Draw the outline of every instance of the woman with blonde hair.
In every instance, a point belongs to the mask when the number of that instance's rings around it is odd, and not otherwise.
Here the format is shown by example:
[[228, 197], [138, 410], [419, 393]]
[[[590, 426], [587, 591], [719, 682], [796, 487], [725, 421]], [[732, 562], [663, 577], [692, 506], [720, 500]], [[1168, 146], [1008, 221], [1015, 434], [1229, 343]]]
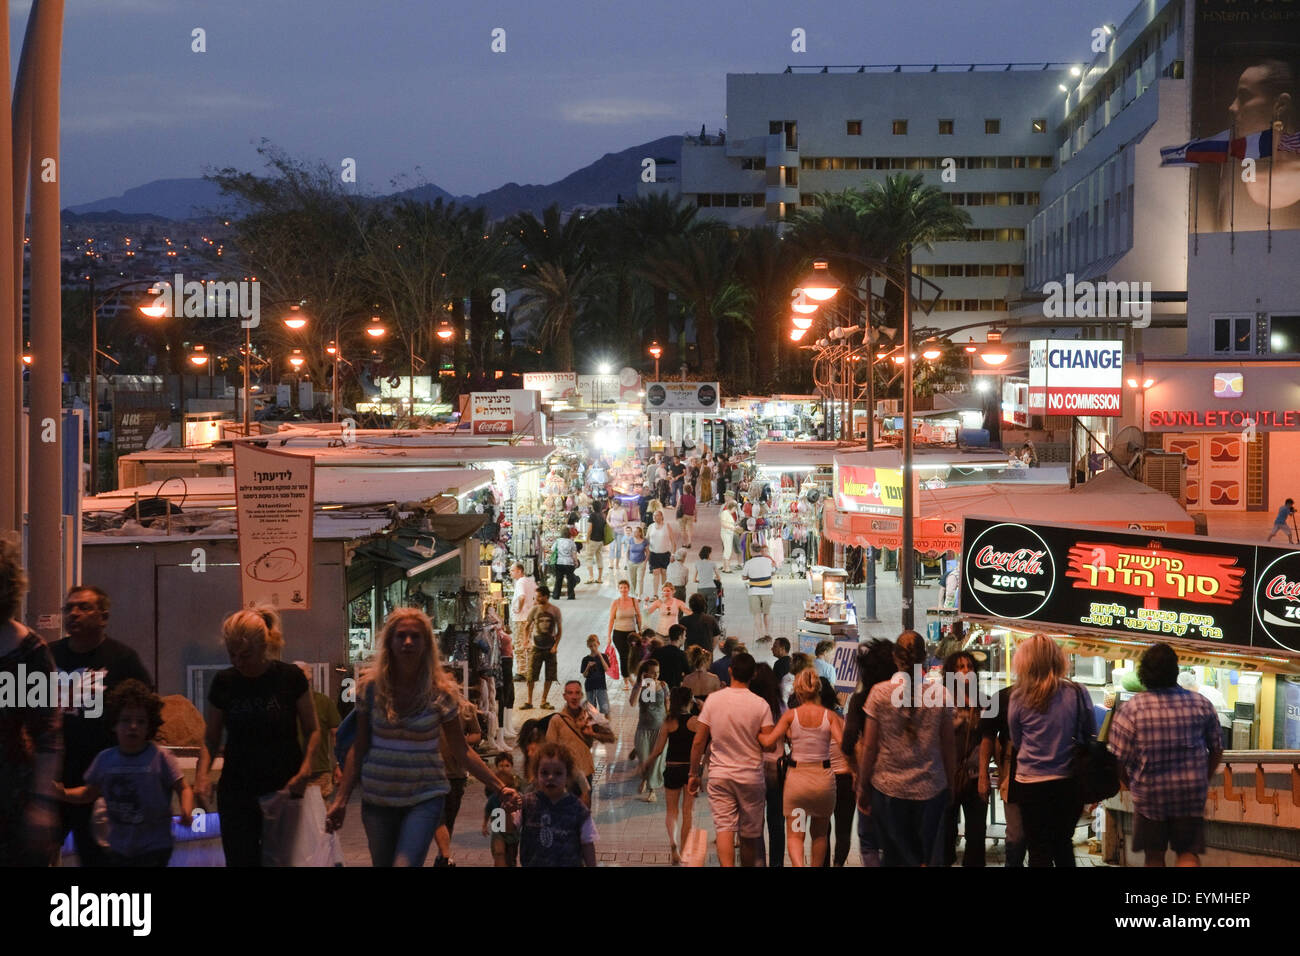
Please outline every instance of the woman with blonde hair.
[[205, 737], [196, 769], [195, 795], [201, 804], [210, 804], [210, 766], [225, 737], [224, 764], [217, 790], [223, 848], [227, 867], [260, 867], [262, 859], [262, 813], [259, 797], [287, 789], [292, 796], [301, 797], [306, 789], [320, 735], [310, 684], [301, 669], [271, 657], [274, 640], [267, 619], [279, 620], [273, 609], [253, 608], [234, 612], [222, 622], [222, 636], [232, 667], [217, 673], [209, 687]]
[[1068, 663], [1063, 649], [1047, 635], [1038, 633], [1018, 645], [1011, 664], [1017, 680], [1009, 702], [1008, 722], [1012, 745], [1016, 748], [1016, 769], [1011, 784], [1011, 799], [1020, 805], [1030, 867], [1074, 867], [1072, 834], [1084, 806], [1079, 787], [1070, 769], [1076, 743], [1095, 733], [1094, 713], [1086, 691], [1066, 678]]
[[687, 662], [691, 669], [683, 678], [680, 685], [689, 689], [694, 699], [702, 701], [711, 693], [721, 689], [721, 679], [710, 670], [713, 654], [707, 649], [693, 644], [686, 651]]
[[[797, 706], [786, 711], [770, 732], [758, 736], [763, 748], [770, 748], [785, 740], [791, 745], [783, 793], [783, 813], [786, 818], [786, 840], [790, 865], [794, 867], [822, 866], [828, 853], [830, 824], [836, 802], [836, 782], [831, 767], [831, 748], [841, 745], [842, 719], [821, 705], [821, 679], [814, 668], [806, 668], [797, 675], [794, 682], [794, 692], [799, 702]], [[806, 864], [804, 856], [804, 833], [810, 833], [812, 838], [811, 863]]]
[[516, 797], [467, 745], [460, 715], [459, 688], [443, 666], [429, 617], [416, 608], [398, 608], [389, 614], [379, 638], [376, 663], [358, 693], [356, 738], [346, 763], [346, 776], [327, 814], [327, 828], [332, 832], [342, 826], [351, 793], [360, 779], [362, 794], [361, 815], [374, 867], [422, 866], [442, 815], [445, 798], [451, 790], [441, 749], [444, 742], [450, 756], [486, 785], [490, 793], [500, 793], [504, 809], [513, 810]]

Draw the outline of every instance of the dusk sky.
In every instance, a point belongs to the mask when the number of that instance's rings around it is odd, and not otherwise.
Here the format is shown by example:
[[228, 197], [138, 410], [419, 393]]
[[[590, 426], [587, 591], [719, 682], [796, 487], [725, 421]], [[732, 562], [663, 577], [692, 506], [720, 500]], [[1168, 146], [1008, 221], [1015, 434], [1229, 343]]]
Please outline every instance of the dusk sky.
[[[788, 65], [926, 62], [1077, 61], [1089, 59], [1090, 30], [1106, 22], [1122, 22], [1134, 0], [818, 0], [802, 4], [764, 0], [660, 0], [641, 3], [582, 0], [478, 0], [456, 4], [387, 0], [233, 0], [67, 0], [63, 56], [63, 206], [111, 196], [154, 179], [199, 176], [212, 167], [262, 168], [254, 147], [264, 137], [298, 158], [338, 163], [355, 157], [361, 187], [368, 192], [431, 182], [457, 195], [478, 193], [507, 183], [550, 183], [608, 153], [662, 136], [725, 126], [725, 75], [729, 72], [779, 72]], [[15, 66], [30, 4], [17, 0], [11, 4], [12, 55]], [[791, 29], [807, 30], [808, 53], [791, 52]], [[207, 53], [191, 53], [191, 30], [205, 29]], [[506, 53], [491, 53], [491, 30], [506, 29]]]

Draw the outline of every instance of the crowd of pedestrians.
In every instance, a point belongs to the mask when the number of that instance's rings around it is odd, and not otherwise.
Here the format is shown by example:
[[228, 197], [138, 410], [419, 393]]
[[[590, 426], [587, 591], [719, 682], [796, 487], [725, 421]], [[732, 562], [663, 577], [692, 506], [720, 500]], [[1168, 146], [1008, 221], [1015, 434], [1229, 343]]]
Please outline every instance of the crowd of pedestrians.
[[[13, 618], [26, 584], [15, 545], [0, 541], [0, 671], [94, 673], [108, 699], [102, 714], [57, 707], [0, 709], [0, 863], [50, 864], [69, 833], [82, 865], [160, 866], [172, 855], [170, 819], [219, 808], [226, 865], [259, 866], [269, 859], [268, 807], [319, 786], [329, 832], [344, 826], [354, 795], [373, 866], [422, 866], [436, 845], [435, 866], [452, 866], [451, 840], [470, 776], [487, 790], [482, 832], [496, 866], [595, 866], [596, 745], [634, 770], [641, 800], [662, 803], [672, 863], [684, 861], [694, 826], [695, 799], [704, 795], [721, 866], [844, 866], [855, 834], [864, 866], [983, 866], [990, 795], [997, 790], [1005, 814], [1006, 865], [1074, 866], [1073, 836], [1084, 809], [1077, 754], [1099, 731], [1090, 696], [1072, 680], [1062, 647], [1043, 634], [1021, 641], [1012, 660], [1014, 683], [987, 702], [948, 693], [956, 682], [979, 679], [976, 655], [957, 649], [933, 673], [931, 651], [917, 632], [863, 642], [857, 653], [858, 690], [846, 699], [837, 694], [829, 640], [805, 655], [769, 627], [776, 564], [763, 544], [732, 540], [727, 490], [743, 477], [705, 451], [696, 456], [651, 462], [640, 501], [592, 502], [579, 535], [563, 530], [552, 552], [555, 590], [512, 565], [511, 631], [502, 635], [502, 651], [527, 688], [514, 750], [481, 758], [478, 714], [444, 665], [431, 620], [414, 607], [389, 613], [344, 725], [331, 698], [312, 689], [310, 667], [282, 662], [285, 641], [277, 613], [264, 607], [239, 610], [225, 619], [220, 634], [230, 663], [208, 685], [204, 735], [191, 788], [170, 751], [155, 744], [163, 713], [151, 676], [133, 650], [107, 635], [111, 599], [96, 587], [74, 587], [64, 606], [66, 637], [50, 646]], [[1194, 865], [1205, 849], [1204, 814], [1208, 783], [1223, 753], [1218, 716], [1206, 698], [1180, 686], [1177, 655], [1158, 643], [1145, 652], [1138, 671], [1145, 690], [1110, 713], [1108, 745], [1135, 806], [1133, 846], [1154, 867], [1172, 850], [1179, 865]], [[582, 584], [603, 585], [609, 572], [615, 592], [600, 634], [570, 636], [556, 601]], [[757, 642], [770, 643], [762, 661], [724, 628], [722, 575], [740, 572]], [[705, 543], [691, 564], [700, 508], [720, 513], [722, 562]], [[583, 640], [587, 650], [576, 673], [560, 673], [558, 649]], [[632, 739], [620, 738], [612, 721], [615, 707], [636, 713]], [[90, 806], [107, 796], [108, 836], [94, 833]], [[559, 710], [549, 699], [556, 684], [563, 686]]]

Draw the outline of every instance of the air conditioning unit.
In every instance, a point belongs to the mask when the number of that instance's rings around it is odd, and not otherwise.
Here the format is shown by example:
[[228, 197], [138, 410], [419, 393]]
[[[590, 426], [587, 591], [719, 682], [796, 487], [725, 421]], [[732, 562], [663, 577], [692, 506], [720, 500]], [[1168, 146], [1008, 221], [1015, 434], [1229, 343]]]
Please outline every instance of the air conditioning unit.
[[1182, 505], [1186, 505], [1186, 466], [1184, 453], [1178, 452], [1168, 452], [1157, 449], [1146, 449], [1142, 454], [1141, 475], [1142, 482], [1153, 488], [1171, 495]]

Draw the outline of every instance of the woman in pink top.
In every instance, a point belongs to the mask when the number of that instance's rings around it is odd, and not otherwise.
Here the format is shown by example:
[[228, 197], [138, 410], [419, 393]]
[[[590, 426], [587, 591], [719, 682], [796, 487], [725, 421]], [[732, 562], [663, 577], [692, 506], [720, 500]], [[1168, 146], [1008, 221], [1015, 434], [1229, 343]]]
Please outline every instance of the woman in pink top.
[[[787, 711], [771, 732], [758, 736], [762, 747], [771, 747], [786, 738], [791, 748], [783, 796], [789, 862], [792, 867], [823, 866], [829, 847], [830, 821], [835, 809], [836, 783], [831, 763], [832, 747], [839, 749], [842, 729], [842, 720], [820, 704], [821, 680], [813, 668], [805, 668], [795, 677], [794, 688], [800, 705]], [[804, 832], [812, 834], [812, 857], [810, 865], [804, 859]]]

